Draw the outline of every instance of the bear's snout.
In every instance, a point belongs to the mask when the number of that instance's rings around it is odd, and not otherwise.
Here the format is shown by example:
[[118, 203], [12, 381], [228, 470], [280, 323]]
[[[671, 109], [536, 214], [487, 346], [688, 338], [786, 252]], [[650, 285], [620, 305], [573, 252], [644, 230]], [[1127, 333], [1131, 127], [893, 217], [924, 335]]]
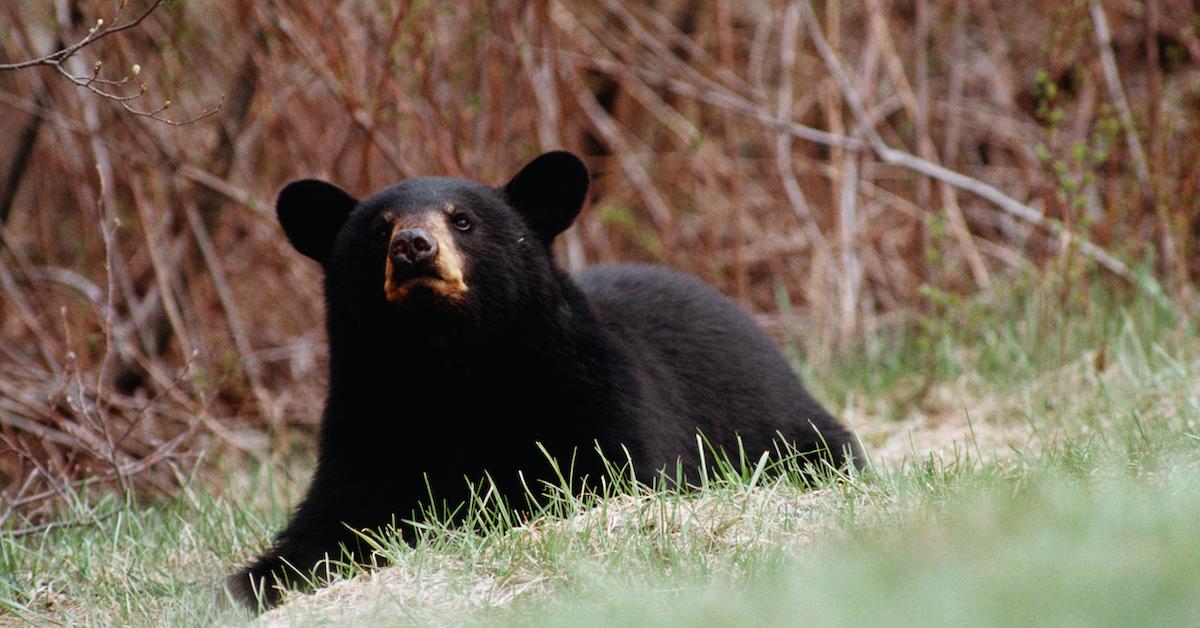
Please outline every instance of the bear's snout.
[[436, 239], [423, 228], [409, 228], [396, 231], [392, 239], [389, 250], [393, 264], [408, 265], [414, 266], [426, 263], [433, 259], [438, 253], [438, 245]]
[[433, 219], [435, 215], [431, 214], [421, 217], [410, 217], [408, 224], [396, 224], [389, 241], [385, 271], [384, 292], [388, 301], [397, 304], [405, 303], [414, 289], [432, 294], [449, 302], [461, 302], [467, 290], [462, 256], [443, 220]]

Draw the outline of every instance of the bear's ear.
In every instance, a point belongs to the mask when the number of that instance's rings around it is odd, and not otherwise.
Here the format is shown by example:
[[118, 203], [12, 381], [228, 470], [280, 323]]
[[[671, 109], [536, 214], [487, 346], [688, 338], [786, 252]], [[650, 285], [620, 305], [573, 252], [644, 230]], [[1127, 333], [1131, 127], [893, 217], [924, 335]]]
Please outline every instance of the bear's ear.
[[563, 151], [555, 151], [542, 154], [524, 167], [506, 184], [503, 190], [510, 204], [522, 214], [529, 225], [548, 246], [559, 233], [569, 227], [582, 208], [589, 184], [589, 172], [580, 159], [571, 153]]
[[351, 211], [359, 203], [356, 199], [336, 185], [320, 180], [306, 179], [290, 183], [280, 193], [276, 203], [278, 219], [292, 245], [302, 254], [323, 264], [331, 250], [336, 236]]

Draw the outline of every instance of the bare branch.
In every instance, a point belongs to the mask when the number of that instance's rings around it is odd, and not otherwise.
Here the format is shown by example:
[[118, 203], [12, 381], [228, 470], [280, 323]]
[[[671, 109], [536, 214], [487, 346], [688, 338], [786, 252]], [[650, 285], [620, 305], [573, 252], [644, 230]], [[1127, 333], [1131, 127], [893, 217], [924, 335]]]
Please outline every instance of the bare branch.
[[631, 144], [633, 140], [627, 139], [617, 123], [599, 104], [580, 79], [572, 71], [562, 73], [570, 84], [575, 98], [581, 109], [605, 142], [611, 145], [622, 169], [641, 194], [646, 203], [654, 222], [661, 228], [669, 227], [673, 220], [673, 212], [641, 162]]
[[[782, 129], [776, 136], [775, 149], [775, 159], [785, 193], [794, 212], [800, 220], [810, 240], [816, 245], [825, 246], [825, 241], [795, 174], [791, 159], [792, 136]], [[776, 112], [777, 119], [790, 119], [792, 114], [794, 91], [794, 75], [799, 24], [799, 8], [796, 2], [791, 2], [785, 11], [781, 36], [780, 51], [781, 81]]]
[[[850, 81], [842, 65], [824, 37], [808, 1], [802, 3], [802, 12], [809, 34], [828, 69], [832, 73], [847, 104], [862, 127], [862, 131], [876, 156], [886, 163], [903, 167], [973, 193], [992, 202], [1005, 211], [1061, 236], [1060, 241], [1067, 242], [1080, 237], [1066, 231], [1062, 226], [1044, 216], [1041, 212], [1008, 196], [994, 186], [899, 150], [889, 147], [870, 122], [860, 97]], [[1133, 273], [1126, 264], [1087, 239], [1079, 239], [1076, 243], [1082, 252], [1113, 273], [1134, 282]]]
[[50, 67], [71, 82], [101, 97], [119, 104], [128, 112], [136, 116], [149, 118], [173, 126], [181, 126], [193, 123], [217, 113], [221, 108], [223, 103], [207, 108], [200, 113], [184, 120], [173, 120], [162, 115], [172, 104], [168, 99], [154, 109], [141, 109], [134, 107], [131, 103], [143, 97], [149, 87], [143, 82], [136, 93], [122, 94], [110, 90], [123, 87], [141, 72], [140, 65], [134, 64], [127, 74], [118, 79], [107, 79], [99, 77], [104, 63], [96, 60], [89, 76], [77, 75], [68, 70], [64, 64], [85, 48], [109, 36], [137, 27], [151, 14], [165, 4], [167, 0], [156, 0], [132, 21], [120, 24], [121, 14], [127, 4], [127, 0], [122, 0], [109, 26], [104, 27], [104, 19], [99, 19], [83, 38], [73, 44], [46, 55], [20, 62], [0, 64], [0, 71], [9, 71], [41, 66]]
[[1150, 192], [1150, 175], [1147, 160], [1136, 131], [1128, 102], [1125, 96], [1112, 48], [1110, 31], [1105, 13], [1099, 2], [1094, 0], [1090, 4], [1091, 17], [1095, 27], [1097, 43], [1101, 54], [1101, 64], [1110, 96], [1116, 106], [1134, 164], [1137, 176], [1146, 191]]
[[0, 64], [0, 71], [21, 69], [40, 65], [47, 66], [58, 66], [84, 48], [108, 36], [137, 27], [152, 13], [165, 4], [167, 0], [156, 0], [142, 13], [132, 21], [124, 24], [118, 25], [121, 13], [127, 4], [127, 0], [122, 1], [113, 17], [112, 24], [105, 28], [101, 28], [104, 24], [104, 19], [98, 19], [96, 23], [83, 38], [73, 44], [54, 52], [37, 58], [15, 63]]

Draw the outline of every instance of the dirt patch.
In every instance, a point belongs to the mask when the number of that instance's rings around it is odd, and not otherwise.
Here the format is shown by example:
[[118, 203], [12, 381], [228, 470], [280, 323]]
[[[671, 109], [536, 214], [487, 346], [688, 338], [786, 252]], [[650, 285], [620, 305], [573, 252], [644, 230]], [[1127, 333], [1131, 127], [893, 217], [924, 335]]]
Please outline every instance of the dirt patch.
[[401, 564], [333, 584], [310, 595], [296, 595], [286, 604], [261, 616], [260, 623], [264, 626], [290, 626], [332, 622], [347, 625], [373, 625], [389, 620], [405, 619], [417, 623], [433, 623], [435, 619], [462, 616], [481, 609], [507, 606], [516, 598], [542, 588], [538, 579], [522, 582], [481, 573], [469, 578], [462, 576], [465, 568], [462, 562], [448, 557], [434, 563], [417, 566]]
[[1034, 433], [1028, 422], [1022, 420], [1020, 406], [1010, 397], [988, 397], [973, 400], [962, 385], [936, 384], [924, 393], [919, 404], [902, 418], [891, 420], [880, 419], [878, 415], [857, 414], [853, 408], [847, 412], [847, 419], [857, 430], [873, 463], [888, 468], [894, 468], [928, 459], [931, 455], [944, 460], [960, 459], [969, 455], [972, 459], [985, 461], [1010, 456], [1015, 448], [1027, 446]]

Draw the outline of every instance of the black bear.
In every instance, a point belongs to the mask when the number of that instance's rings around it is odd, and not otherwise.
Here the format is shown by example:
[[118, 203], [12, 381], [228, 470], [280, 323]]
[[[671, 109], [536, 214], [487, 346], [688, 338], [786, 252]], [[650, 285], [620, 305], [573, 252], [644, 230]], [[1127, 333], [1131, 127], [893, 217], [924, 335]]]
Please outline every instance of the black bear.
[[308, 179], [286, 185], [277, 201], [278, 217], [293, 247], [324, 266], [329, 350], [329, 391], [321, 425], [318, 466], [305, 498], [270, 550], [228, 581], [230, 594], [251, 605], [276, 603], [281, 593], [276, 584], [302, 583], [324, 556], [340, 558], [340, 547], [356, 547], [355, 530], [420, 519], [431, 496], [449, 508], [469, 498], [469, 484], [487, 476], [501, 495], [518, 504], [542, 479], [558, 485], [550, 457], [580, 485], [606, 473], [602, 459], [631, 464], [639, 481], [653, 483], [661, 476], [695, 478], [700, 471], [699, 433], [715, 451], [743, 452], [752, 462], [780, 445], [842, 467], [862, 458], [851, 435], [807, 393], [776, 347], [735, 304], [692, 278], [651, 266], [601, 266], [570, 276], [553, 261], [553, 238], [570, 226], [584, 204], [590, 173], [570, 152], [549, 152], [533, 160], [500, 188], [452, 178], [422, 178], [401, 182], [360, 201], [330, 183]]

